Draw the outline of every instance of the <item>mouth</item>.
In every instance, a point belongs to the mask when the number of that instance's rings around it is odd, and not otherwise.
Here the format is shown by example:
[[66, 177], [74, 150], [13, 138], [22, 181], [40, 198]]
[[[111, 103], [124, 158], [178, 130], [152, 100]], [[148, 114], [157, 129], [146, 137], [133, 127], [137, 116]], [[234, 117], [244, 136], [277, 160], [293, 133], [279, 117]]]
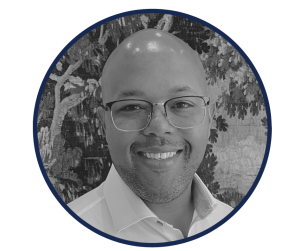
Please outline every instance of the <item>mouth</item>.
[[142, 156], [148, 159], [159, 160], [164, 160], [169, 159], [175, 156], [180, 154], [182, 151], [183, 150], [179, 150], [177, 151], [163, 152], [159, 153], [145, 152], [138, 152], [138, 155]]
[[181, 165], [181, 158], [180, 157], [183, 150], [172, 150], [166, 151], [160, 150], [160, 151], [157, 149], [152, 151], [148, 149], [148, 151], [147, 152], [141, 151], [137, 152], [137, 163], [141, 168], [145, 168], [152, 171], [156, 173], [161, 173], [168, 172], [171, 170], [176, 170], [178, 169], [178, 165]]

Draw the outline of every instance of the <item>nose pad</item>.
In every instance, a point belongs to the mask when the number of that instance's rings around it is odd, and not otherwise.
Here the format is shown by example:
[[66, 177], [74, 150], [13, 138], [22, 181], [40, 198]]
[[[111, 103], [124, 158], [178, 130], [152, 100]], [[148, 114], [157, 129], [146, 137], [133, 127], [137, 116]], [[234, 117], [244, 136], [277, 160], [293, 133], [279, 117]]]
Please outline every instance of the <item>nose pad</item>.
[[163, 117], [164, 115], [164, 118], [168, 120], [167, 115], [165, 110], [164, 105], [163, 103], [158, 103], [154, 104], [152, 112], [152, 119], [154, 116], [154, 112], [155, 114], [154, 107], [159, 105], [162, 106], [162, 112], [161, 110]]
[[[163, 106], [163, 110], [159, 111], [161, 109], [154, 110], [154, 106], [152, 112], [152, 113], [148, 115], [148, 127], [152, 122], [157, 123], [157, 121], [161, 121], [158, 123], [167, 123], [171, 125], [172, 125], [172, 124], [167, 116], [166, 112]], [[157, 105], [156, 103], [155, 105]]]
[[153, 106], [152, 113], [148, 115], [148, 120], [149, 118], [148, 125], [144, 130], [143, 133], [146, 135], [150, 135], [163, 136], [164, 134], [173, 132], [174, 128], [170, 122], [166, 115], [166, 112], [164, 108], [163, 104], [159, 104], [163, 106], [162, 109], [164, 110], [157, 109], [153, 109], [156, 104]]

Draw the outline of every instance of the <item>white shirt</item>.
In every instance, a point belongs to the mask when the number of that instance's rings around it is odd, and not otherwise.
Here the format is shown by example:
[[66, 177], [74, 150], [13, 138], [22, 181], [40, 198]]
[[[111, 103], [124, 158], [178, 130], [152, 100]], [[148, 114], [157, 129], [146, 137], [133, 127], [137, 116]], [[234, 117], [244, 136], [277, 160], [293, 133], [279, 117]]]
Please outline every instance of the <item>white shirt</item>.
[[[144, 203], [125, 183], [119, 175], [113, 164], [106, 180], [98, 187], [70, 203], [68, 205], [75, 213], [90, 225], [108, 234], [125, 240], [148, 243], [166, 242], [184, 239], [182, 232], [166, 222], [159, 219]], [[195, 211], [192, 222], [187, 236], [192, 236], [209, 228], [221, 220], [232, 211], [231, 207], [215, 199], [198, 176], [196, 173], [193, 179], [192, 193]]]

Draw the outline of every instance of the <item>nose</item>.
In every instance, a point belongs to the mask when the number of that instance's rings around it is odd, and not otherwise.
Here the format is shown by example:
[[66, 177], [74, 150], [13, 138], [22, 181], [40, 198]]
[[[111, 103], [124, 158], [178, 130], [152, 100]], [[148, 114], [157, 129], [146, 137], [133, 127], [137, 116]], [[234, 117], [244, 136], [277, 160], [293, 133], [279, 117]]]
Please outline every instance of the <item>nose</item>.
[[163, 135], [172, 133], [175, 129], [169, 122], [168, 118], [167, 118], [165, 113], [164, 106], [161, 104], [156, 104], [153, 106], [153, 110], [151, 119], [147, 128], [145, 129], [144, 129], [143, 133], [148, 136], [152, 135], [153, 136], [163, 136]]

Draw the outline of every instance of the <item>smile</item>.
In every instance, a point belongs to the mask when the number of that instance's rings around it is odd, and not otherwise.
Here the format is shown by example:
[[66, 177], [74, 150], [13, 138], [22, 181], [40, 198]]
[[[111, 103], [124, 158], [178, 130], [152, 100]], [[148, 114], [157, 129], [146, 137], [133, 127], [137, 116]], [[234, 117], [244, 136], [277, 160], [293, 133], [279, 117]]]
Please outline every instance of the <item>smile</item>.
[[146, 153], [142, 152], [142, 155], [149, 159], [163, 160], [169, 158], [174, 157], [172, 156], [176, 155], [176, 152], [172, 152], [158, 153]]
[[181, 156], [183, 149], [179, 149], [168, 147], [170, 149], [164, 149], [156, 147], [148, 147], [148, 149], [143, 149], [142, 151], [138, 151], [137, 154], [138, 158], [136, 159], [137, 163], [140, 168], [144, 168], [151, 172], [160, 173], [169, 172], [169, 171], [178, 169], [181, 165], [183, 160], [183, 156]]

